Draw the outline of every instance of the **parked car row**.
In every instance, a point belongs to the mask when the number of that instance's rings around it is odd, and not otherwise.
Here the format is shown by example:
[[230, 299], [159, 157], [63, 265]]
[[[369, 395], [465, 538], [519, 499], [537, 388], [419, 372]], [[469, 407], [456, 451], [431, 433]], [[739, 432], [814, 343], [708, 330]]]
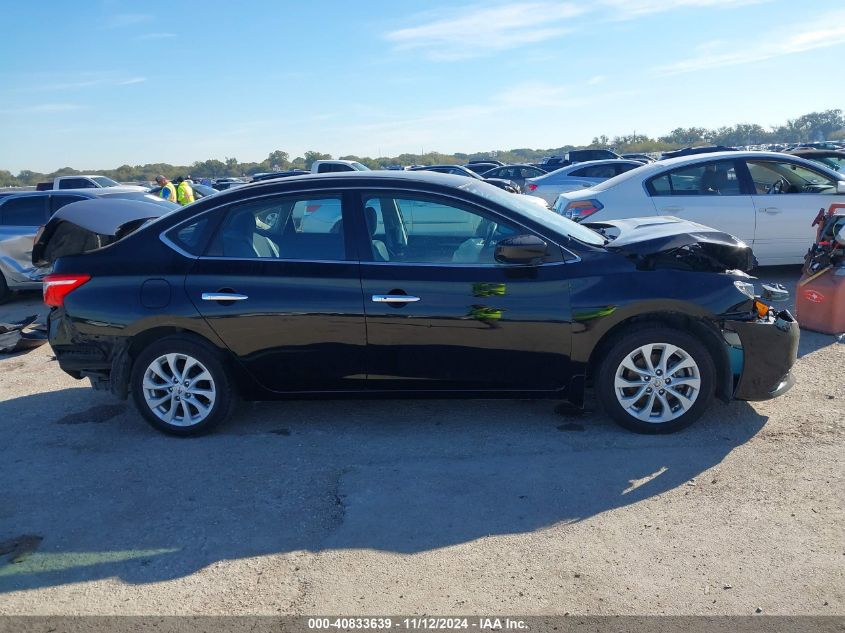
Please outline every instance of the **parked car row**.
[[845, 176], [835, 170], [793, 154], [753, 151], [730, 151], [678, 157], [644, 165], [588, 188], [561, 193], [553, 205], [555, 212], [577, 221], [601, 222], [632, 217], [664, 215], [675, 216], [717, 228], [741, 239], [753, 248], [761, 265], [797, 264], [801, 262], [815, 234], [811, 224], [820, 208], [826, 209], [833, 203], [845, 203]]

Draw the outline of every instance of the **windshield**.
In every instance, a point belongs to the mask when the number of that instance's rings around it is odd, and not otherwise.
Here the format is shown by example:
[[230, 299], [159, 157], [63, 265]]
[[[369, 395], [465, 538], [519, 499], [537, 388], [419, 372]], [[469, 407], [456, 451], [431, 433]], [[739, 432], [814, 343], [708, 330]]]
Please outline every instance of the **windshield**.
[[586, 244], [597, 246], [603, 246], [606, 242], [605, 238], [596, 232], [561, 216], [536, 204], [525, 199], [522, 194], [513, 194], [486, 183], [473, 180], [460, 186], [461, 189], [481, 196], [493, 202], [512, 210], [533, 221], [548, 227], [561, 234], [572, 238]]
[[95, 176], [91, 178], [95, 182], [102, 187], [108, 187], [119, 186], [119, 183], [109, 178], [101, 176]]

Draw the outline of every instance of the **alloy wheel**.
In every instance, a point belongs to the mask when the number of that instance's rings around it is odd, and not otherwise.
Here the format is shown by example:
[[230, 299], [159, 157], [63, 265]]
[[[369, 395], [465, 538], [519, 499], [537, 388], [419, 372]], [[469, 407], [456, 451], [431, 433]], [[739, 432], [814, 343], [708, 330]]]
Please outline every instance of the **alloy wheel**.
[[148, 408], [162, 421], [172, 426], [189, 427], [201, 423], [212, 411], [216, 397], [216, 388], [212, 375], [200, 361], [186, 354], [168, 353], [155, 358], [146, 368], [143, 378], [143, 395]]
[[701, 392], [701, 376], [699, 368], [692, 356], [680, 347], [666, 343], [654, 343], [640, 346], [629, 353], [619, 365], [615, 373], [614, 390], [618, 402], [629, 415], [645, 422], [658, 424], [674, 421], [691, 409]]

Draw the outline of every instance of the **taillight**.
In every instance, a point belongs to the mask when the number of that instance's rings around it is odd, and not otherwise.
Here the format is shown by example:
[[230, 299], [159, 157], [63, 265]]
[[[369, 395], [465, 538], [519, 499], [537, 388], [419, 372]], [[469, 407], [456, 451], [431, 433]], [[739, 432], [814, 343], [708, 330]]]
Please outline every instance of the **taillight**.
[[57, 274], [53, 273], [44, 277], [43, 282], [43, 300], [46, 305], [52, 307], [59, 307], [63, 305], [65, 297], [71, 292], [91, 279], [91, 276], [86, 274]]
[[531, 191], [531, 192], [535, 191], [538, 187], [538, 185], [532, 183], [528, 183], [526, 187], [527, 191]]
[[596, 200], [581, 200], [569, 202], [564, 209], [564, 216], [573, 220], [578, 221], [590, 216], [602, 209], [603, 205]]

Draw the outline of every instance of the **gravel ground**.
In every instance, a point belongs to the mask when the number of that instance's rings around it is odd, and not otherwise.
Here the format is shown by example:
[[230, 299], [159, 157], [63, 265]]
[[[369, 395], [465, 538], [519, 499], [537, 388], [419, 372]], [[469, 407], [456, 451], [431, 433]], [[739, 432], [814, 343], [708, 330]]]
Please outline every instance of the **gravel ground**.
[[[829, 336], [803, 332], [796, 374], [799, 384], [782, 398], [764, 403], [716, 404], [697, 425], [666, 438], [639, 436], [621, 430], [593, 408], [574, 416], [548, 401], [305, 402], [244, 404], [233, 421], [212, 436], [189, 440], [166, 437], [150, 429], [131, 407], [61, 373], [46, 347], [0, 361], [0, 543], [0, 614], [491, 614], [755, 614], [845, 614], [845, 441], [844, 346]], [[0, 322], [41, 311], [35, 294], [0, 308]], [[766, 270], [761, 277], [795, 284], [795, 268]]]

